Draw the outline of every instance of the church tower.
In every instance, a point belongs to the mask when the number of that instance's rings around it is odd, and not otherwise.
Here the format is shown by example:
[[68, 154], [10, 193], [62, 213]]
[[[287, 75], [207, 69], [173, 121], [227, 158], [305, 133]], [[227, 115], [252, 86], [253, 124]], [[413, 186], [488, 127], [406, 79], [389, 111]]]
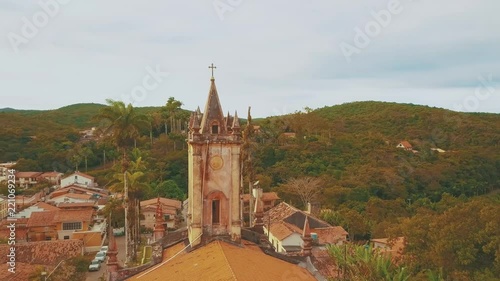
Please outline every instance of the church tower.
[[240, 203], [240, 149], [242, 141], [241, 130], [237, 114], [233, 117], [229, 115], [224, 116], [217, 91], [213, 74], [213, 63], [212, 67], [212, 75], [210, 89], [203, 113], [198, 109], [192, 113], [189, 123], [188, 148], [188, 230], [189, 240], [192, 246], [196, 246], [204, 239], [216, 236], [229, 236], [234, 241], [239, 241], [241, 236]]

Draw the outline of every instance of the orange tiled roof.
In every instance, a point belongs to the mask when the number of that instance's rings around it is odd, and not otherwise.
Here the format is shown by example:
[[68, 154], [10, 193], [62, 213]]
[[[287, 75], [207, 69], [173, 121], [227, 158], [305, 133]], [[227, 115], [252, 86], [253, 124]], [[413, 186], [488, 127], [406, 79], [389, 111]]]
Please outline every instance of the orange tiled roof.
[[28, 228], [33, 227], [38, 227], [45, 226], [54, 225], [54, 219], [58, 212], [59, 211], [46, 211], [42, 212], [33, 212], [28, 220], [27, 226]]
[[71, 191], [69, 190], [79, 191], [86, 194], [97, 194], [102, 196], [100, 197], [104, 197], [108, 196], [108, 195], [102, 192], [97, 191], [84, 188], [77, 185], [70, 185], [63, 188], [57, 190], [51, 193], [50, 196], [52, 198], [57, 197], [63, 194], [69, 193]]
[[406, 148], [412, 148], [412, 145], [407, 141], [401, 141], [400, 144], [404, 146]]
[[58, 206], [60, 208], [66, 208], [83, 207], [93, 207], [95, 206], [95, 202], [75, 202], [73, 203], [59, 203]]
[[320, 228], [316, 228], [311, 230], [312, 233], [316, 233], [318, 235], [318, 239], [320, 244], [335, 244], [339, 242], [339, 240], [345, 240], [345, 238], [348, 234], [349, 233], [342, 228], [344, 227], [338, 226], [332, 226], [330, 227]]
[[89, 179], [94, 180], [94, 177], [91, 176], [87, 174], [82, 173], [78, 171], [68, 176], [69, 177], [74, 175], [78, 175]]
[[294, 231], [287, 226], [288, 224], [280, 222], [275, 222], [277, 223], [272, 223], [270, 226], [270, 231], [272, 235], [281, 241], [286, 238], [293, 234], [296, 231]]
[[[182, 202], [178, 200], [160, 197], [160, 201], [162, 204], [163, 205], [169, 207], [173, 207], [180, 210]], [[152, 205], [156, 206], [157, 204], [157, 198], [152, 198], [154, 199], [145, 200], [140, 202], [140, 206], [143, 207], [143, 206]]]
[[35, 178], [39, 177], [42, 173], [43, 172], [18, 172], [15, 174], [16, 178]]
[[[145, 214], [148, 213], [156, 213], [156, 206], [152, 205], [149, 205], [141, 208], [141, 213]], [[163, 215], [164, 214], [174, 215], [177, 213], [175, 209], [166, 208], [162, 208]]]
[[61, 197], [66, 197], [75, 199], [90, 200], [90, 199], [92, 196], [93, 195], [85, 194], [79, 194], [71, 193], [68, 193], [60, 195], [53, 197], [51, 197], [51, 199], [55, 199]]
[[40, 175], [42, 177], [56, 177], [61, 176], [64, 174], [57, 172], [45, 172]]
[[88, 222], [92, 221], [93, 211], [92, 209], [87, 209], [83, 210], [60, 210], [54, 218], [54, 222], [58, 222], [79, 221]]
[[39, 202], [34, 205], [35, 206], [36, 206], [45, 210], [46, 211], [55, 211], [59, 210], [59, 208], [52, 205], [48, 204], [44, 202]]
[[166, 276], [169, 280], [249, 280], [255, 281], [282, 280], [296, 280], [311, 281], [316, 280], [307, 270], [296, 265], [277, 259], [265, 254], [255, 245], [244, 241], [244, 245], [240, 247], [221, 241], [214, 241], [189, 253], [183, 252], [162, 264], [128, 279], [142, 281], [165, 280]]

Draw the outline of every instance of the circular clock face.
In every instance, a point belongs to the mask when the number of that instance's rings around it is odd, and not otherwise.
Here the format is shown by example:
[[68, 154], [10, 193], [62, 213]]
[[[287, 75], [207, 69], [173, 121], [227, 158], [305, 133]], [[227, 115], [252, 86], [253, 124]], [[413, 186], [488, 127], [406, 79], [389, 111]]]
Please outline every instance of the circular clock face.
[[209, 164], [212, 169], [215, 170], [221, 169], [223, 165], [223, 160], [221, 156], [217, 155], [216, 155], [212, 157], [211, 156]]

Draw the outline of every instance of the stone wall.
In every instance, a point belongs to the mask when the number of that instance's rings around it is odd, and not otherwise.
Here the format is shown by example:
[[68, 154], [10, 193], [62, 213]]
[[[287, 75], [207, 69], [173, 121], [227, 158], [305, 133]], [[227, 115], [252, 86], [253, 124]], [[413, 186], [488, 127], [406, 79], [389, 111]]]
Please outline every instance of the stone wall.
[[[15, 250], [16, 256], [16, 262], [47, 265], [55, 265], [62, 260], [78, 256], [82, 254], [83, 241], [77, 240], [57, 240], [55, 241], [49, 241], [31, 242], [20, 244], [16, 244]], [[7, 255], [10, 251], [10, 245], [0, 245], [0, 263], [7, 263]]]

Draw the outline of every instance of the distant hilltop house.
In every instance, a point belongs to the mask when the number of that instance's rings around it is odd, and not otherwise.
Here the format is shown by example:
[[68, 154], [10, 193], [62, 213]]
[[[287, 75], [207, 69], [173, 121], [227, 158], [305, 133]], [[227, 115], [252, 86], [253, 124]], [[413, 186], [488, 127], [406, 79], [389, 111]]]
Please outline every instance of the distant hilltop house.
[[410, 151], [414, 149], [413, 148], [411, 144], [407, 141], [402, 141], [395, 147], [399, 148], [403, 148], [402, 149]]
[[61, 180], [61, 187], [66, 187], [72, 185], [77, 185], [85, 187], [96, 187], [95, 179], [91, 176], [77, 171], [76, 172], [62, 179]]
[[446, 151], [442, 149], [438, 148], [431, 148], [432, 151], [436, 151], [440, 153], [445, 153]]

